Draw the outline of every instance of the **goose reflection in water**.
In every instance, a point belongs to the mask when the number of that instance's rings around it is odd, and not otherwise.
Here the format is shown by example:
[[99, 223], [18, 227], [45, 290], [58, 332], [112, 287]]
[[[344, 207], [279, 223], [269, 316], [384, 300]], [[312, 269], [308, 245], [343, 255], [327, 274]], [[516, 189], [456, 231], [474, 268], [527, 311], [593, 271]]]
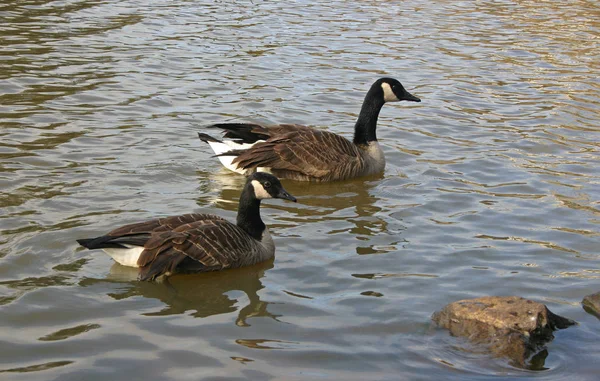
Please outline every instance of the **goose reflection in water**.
[[[284, 187], [298, 198], [299, 203], [272, 202], [262, 208], [276, 208], [277, 212], [264, 213], [269, 219], [267, 223], [276, 237], [294, 236], [310, 237], [310, 241], [305, 242], [307, 246], [323, 247], [323, 243], [331, 243], [331, 235], [344, 234], [344, 238], [340, 242], [348, 242], [348, 233], [359, 241], [355, 246], [356, 254], [380, 254], [394, 251], [407, 242], [401, 233], [406, 228], [399, 219], [390, 215], [399, 209], [398, 203], [386, 208], [378, 194], [385, 191], [387, 197], [398, 198], [403, 188], [394, 177], [390, 179], [393, 185], [389, 186], [383, 174], [376, 174], [352, 180], [330, 183], [314, 183], [289, 180], [282, 180]], [[237, 205], [234, 201], [239, 197], [240, 188], [246, 178], [222, 169], [213, 173], [201, 171], [198, 176], [209, 180], [201, 185], [201, 196], [197, 200], [198, 204], [215, 204], [218, 208], [235, 212]], [[280, 238], [277, 242], [283, 243]], [[388, 195], [392, 190], [394, 194]]]
[[[267, 309], [269, 303], [260, 300], [259, 291], [264, 288], [261, 280], [264, 276], [266, 271], [273, 267], [273, 259], [252, 266], [224, 271], [195, 274], [175, 275], [160, 283], [154, 282], [143, 282], [137, 281], [137, 269], [124, 266], [114, 263], [106, 279], [84, 279], [79, 285], [88, 286], [102, 282], [118, 282], [127, 285], [123, 291], [112, 292], [107, 295], [113, 298], [119, 300], [140, 296], [146, 298], [159, 300], [165, 304], [160, 310], [151, 312], [143, 312], [144, 316], [160, 316], [182, 314], [192, 310], [191, 316], [202, 318], [239, 311], [235, 323], [239, 326], [250, 326], [247, 319], [257, 317], [267, 317], [277, 320], [277, 316], [270, 313]], [[240, 295], [236, 291], [241, 291], [246, 295]], [[241, 307], [241, 303], [248, 303]]]

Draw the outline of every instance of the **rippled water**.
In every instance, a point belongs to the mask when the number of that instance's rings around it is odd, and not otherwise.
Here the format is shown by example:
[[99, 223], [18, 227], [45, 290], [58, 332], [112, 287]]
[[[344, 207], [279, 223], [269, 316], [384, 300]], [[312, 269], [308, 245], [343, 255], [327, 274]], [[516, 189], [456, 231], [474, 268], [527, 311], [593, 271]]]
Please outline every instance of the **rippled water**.
[[[495, 378], [596, 379], [600, 322], [580, 307], [582, 296], [599, 291], [600, 157], [600, 11], [594, 1], [358, 2], [49, 1], [13, 0], [0, 3], [0, 135], [0, 379], [41, 380], [169, 379], [384, 380], [397, 379], [478, 380]], [[384, 176], [334, 184], [283, 183], [300, 203], [267, 202], [262, 213], [277, 243], [276, 260], [258, 266], [219, 273], [172, 277], [170, 285], [135, 282], [135, 275], [100, 252], [80, 251], [74, 239], [101, 234], [115, 226], [158, 216], [205, 210], [234, 219], [242, 178], [224, 171], [195, 134], [206, 124], [219, 121], [295, 122], [317, 126], [349, 136], [366, 90], [377, 77], [394, 76], [424, 102], [385, 105], [377, 132], [389, 161]], [[430, 315], [451, 301], [485, 295], [518, 295], [542, 301], [554, 312], [577, 320], [580, 325], [557, 333], [537, 371], [518, 369], [430, 326]]]

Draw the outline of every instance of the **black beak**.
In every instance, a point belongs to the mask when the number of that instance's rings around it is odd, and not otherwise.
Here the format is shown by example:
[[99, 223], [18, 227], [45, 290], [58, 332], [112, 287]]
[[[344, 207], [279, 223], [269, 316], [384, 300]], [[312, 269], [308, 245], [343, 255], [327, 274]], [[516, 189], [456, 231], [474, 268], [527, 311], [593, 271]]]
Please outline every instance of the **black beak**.
[[416, 97], [407, 91], [405, 91], [405, 93], [403, 97], [402, 96], [402, 100], [412, 101], [417, 102], [421, 102], [421, 99], [417, 97]]
[[278, 194], [277, 193], [277, 198], [279, 198], [289, 200], [295, 202], [297, 202], [297, 199], [291, 195], [286, 191], [282, 188]]

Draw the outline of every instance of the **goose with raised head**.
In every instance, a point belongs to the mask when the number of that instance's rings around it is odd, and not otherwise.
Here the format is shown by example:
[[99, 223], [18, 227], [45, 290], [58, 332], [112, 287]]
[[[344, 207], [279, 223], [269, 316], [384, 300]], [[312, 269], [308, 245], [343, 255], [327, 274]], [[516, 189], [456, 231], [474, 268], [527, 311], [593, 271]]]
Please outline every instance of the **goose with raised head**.
[[398, 80], [390, 78], [381, 78], [374, 83], [366, 95], [354, 129], [353, 141], [331, 132], [317, 130], [306, 126], [293, 124], [265, 125], [242, 123], [229, 123], [215, 124], [207, 127], [223, 129], [224, 136], [222, 141], [204, 133], [199, 133], [200, 139], [209, 144], [223, 165], [230, 170], [246, 175], [259, 171], [267, 171], [279, 177], [307, 181], [332, 181], [349, 179], [383, 172], [385, 165], [385, 158], [376, 136], [377, 121], [381, 109], [386, 102], [407, 101], [420, 102], [420, 99], [409, 93]]
[[296, 199], [287, 192], [276, 177], [268, 173], [256, 172], [249, 177], [240, 196], [236, 225], [216, 215], [206, 214], [187, 214], [156, 219], [120, 227], [103, 236], [95, 238], [76, 240], [79, 244], [89, 249], [102, 249], [117, 262], [124, 266], [139, 267], [139, 280], [153, 280], [162, 275], [168, 276], [175, 273], [206, 272], [251, 265], [273, 258], [275, 250], [275, 245], [260, 215], [260, 204], [262, 199], [279, 198], [296, 202]]

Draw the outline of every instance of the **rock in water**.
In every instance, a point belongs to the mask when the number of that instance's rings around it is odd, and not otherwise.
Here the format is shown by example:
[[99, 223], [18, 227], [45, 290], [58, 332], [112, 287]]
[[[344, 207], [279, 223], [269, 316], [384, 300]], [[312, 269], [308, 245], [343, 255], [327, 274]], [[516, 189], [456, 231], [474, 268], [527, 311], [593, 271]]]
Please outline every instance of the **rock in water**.
[[471, 342], [486, 345], [494, 355], [510, 358], [517, 366], [524, 367], [529, 358], [544, 349], [544, 345], [554, 338], [552, 331], [576, 324], [572, 320], [553, 314], [545, 305], [516, 296], [500, 297], [493, 296], [459, 301], [450, 304], [434, 314], [432, 318], [435, 323], [441, 327], [449, 329], [452, 335], [467, 337]]
[[583, 302], [582, 300], [583, 307], [585, 311], [594, 315], [598, 318], [600, 318], [600, 292], [593, 294], [584, 297]]

